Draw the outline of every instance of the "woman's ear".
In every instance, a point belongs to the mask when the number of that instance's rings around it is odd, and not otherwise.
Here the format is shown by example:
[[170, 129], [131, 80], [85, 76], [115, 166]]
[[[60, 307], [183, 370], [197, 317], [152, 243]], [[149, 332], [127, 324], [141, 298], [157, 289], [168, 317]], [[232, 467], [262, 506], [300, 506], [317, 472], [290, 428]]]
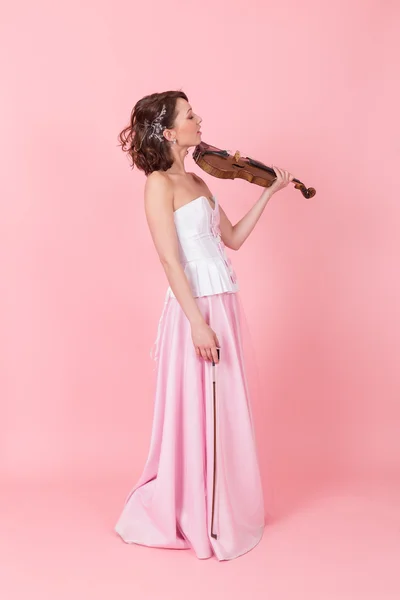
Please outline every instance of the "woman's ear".
[[165, 129], [163, 133], [164, 137], [166, 138], [168, 142], [173, 142], [173, 141], [175, 138], [175, 134], [172, 130], [168, 129]]

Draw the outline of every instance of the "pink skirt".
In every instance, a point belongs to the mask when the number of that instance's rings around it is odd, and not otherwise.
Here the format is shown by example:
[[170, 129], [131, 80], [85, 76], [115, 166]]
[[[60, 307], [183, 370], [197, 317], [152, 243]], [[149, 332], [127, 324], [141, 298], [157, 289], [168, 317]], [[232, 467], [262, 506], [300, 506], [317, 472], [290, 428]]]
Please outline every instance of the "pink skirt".
[[181, 549], [191, 548], [199, 559], [205, 559], [215, 555], [218, 560], [233, 559], [251, 550], [262, 538], [265, 522], [263, 493], [258, 460], [243, 342], [242, 311], [237, 292], [194, 298], [206, 320], [217, 335], [220, 345], [220, 362], [215, 365], [197, 356], [191, 337], [190, 324], [175, 297], [167, 297], [160, 322], [156, 346], [156, 388], [152, 432], [148, 457], [141, 476], [127, 498], [115, 530], [125, 542], [160, 548]]

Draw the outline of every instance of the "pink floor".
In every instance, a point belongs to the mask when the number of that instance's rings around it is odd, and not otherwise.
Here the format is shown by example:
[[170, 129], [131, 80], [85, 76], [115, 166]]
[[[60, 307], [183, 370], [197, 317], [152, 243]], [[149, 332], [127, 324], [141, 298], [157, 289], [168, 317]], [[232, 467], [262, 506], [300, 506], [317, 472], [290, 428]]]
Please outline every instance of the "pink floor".
[[285, 505], [284, 489], [280, 490], [280, 513], [266, 529], [261, 543], [249, 553], [233, 561], [219, 563], [216, 559], [198, 560], [190, 550], [166, 550], [127, 545], [112, 531], [129, 481], [76, 482], [69, 484], [4, 484], [0, 492], [0, 596], [2, 600], [26, 599], [57, 600], [114, 600], [118, 598], [145, 600], [217, 599], [274, 600], [383, 600], [400, 598], [400, 485], [386, 482], [355, 483], [322, 489], [310, 495], [306, 489]]

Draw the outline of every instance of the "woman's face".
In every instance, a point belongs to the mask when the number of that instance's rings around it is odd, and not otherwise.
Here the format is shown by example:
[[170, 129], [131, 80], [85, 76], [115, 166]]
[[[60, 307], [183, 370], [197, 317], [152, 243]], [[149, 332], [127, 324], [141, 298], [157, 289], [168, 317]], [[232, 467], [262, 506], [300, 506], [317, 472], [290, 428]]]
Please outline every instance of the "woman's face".
[[201, 117], [195, 114], [192, 109], [190, 104], [185, 100], [178, 97], [176, 105], [177, 114], [172, 132], [175, 132], [174, 138], [176, 138], [177, 142], [180, 146], [197, 146], [201, 141], [201, 137], [200, 124], [202, 121]]

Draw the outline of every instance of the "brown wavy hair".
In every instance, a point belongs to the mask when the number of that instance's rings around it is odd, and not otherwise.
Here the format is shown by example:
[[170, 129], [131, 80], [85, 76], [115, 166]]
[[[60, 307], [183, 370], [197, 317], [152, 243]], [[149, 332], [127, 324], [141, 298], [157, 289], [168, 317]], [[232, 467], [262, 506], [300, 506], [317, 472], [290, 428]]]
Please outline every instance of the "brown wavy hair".
[[151, 123], [160, 113], [165, 104], [166, 111], [161, 123], [167, 128], [173, 128], [176, 115], [176, 104], [178, 97], [188, 101], [186, 94], [181, 91], [169, 91], [161, 93], [155, 93], [146, 96], [139, 100], [132, 109], [129, 125], [123, 129], [118, 136], [119, 144], [130, 160], [132, 170], [135, 166], [147, 175], [154, 171], [161, 170], [165, 171], [173, 165], [173, 159], [169, 144], [165, 138], [161, 143], [155, 136], [149, 138], [146, 127], [146, 121]]

